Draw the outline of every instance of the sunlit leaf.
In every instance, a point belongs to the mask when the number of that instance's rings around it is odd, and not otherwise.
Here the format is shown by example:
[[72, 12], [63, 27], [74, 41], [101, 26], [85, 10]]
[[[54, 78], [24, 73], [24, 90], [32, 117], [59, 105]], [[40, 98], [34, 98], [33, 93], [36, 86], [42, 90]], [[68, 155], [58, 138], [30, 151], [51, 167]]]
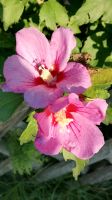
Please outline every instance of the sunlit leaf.
[[73, 21], [79, 25], [81, 25], [86, 24], [90, 22], [90, 23], [94, 23], [96, 21], [101, 18], [102, 21], [106, 23], [112, 23], [112, 9], [110, 9], [112, 6], [112, 1], [110, 0], [93, 0], [95, 1], [91, 0], [85, 0], [83, 4], [78, 10], [74, 16], [72, 16], [72, 21]]
[[8, 149], [10, 154], [10, 158], [12, 163], [14, 173], [18, 173], [17, 172], [22, 175], [23, 174], [25, 173], [30, 174], [31, 171], [34, 163], [34, 161], [36, 165], [37, 163], [41, 163], [40, 158], [40, 154], [34, 147], [34, 146], [33, 142], [30, 142], [21, 146], [18, 139], [18, 135], [20, 134], [20, 130], [18, 129], [17, 129], [12, 132], [11, 131], [11, 136], [9, 137], [8, 138], [6, 142], [7, 142]]
[[106, 117], [103, 123], [107, 125], [112, 124], [112, 107], [110, 105], [107, 110]]
[[73, 154], [64, 149], [63, 148], [63, 153], [62, 151], [63, 155], [64, 158], [66, 160], [64, 161], [71, 160], [75, 161], [76, 166], [72, 169], [73, 173], [73, 175], [77, 181], [78, 177], [82, 171], [83, 171], [85, 167], [88, 163], [88, 160], [82, 160], [78, 158]]
[[29, 116], [27, 120], [28, 124], [26, 129], [24, 130], [19, 139], [20, 141], [21, 146], [22, 144], [27, 143], [31, 141], [34, 141], [35, 138], [37, 133], [38, 128], [37, 127], [37, 123], [33, 116], [34, 116], [35, 112], [32, 112]]
[[94, 71], [91, 75], [91, 77], [93, 85], [103, 85], [101, 86], [106, 85], [111, 85], [112, 83], [112, 68], [100, 68], [96, 70], [94, 70]]
[[94, 87], [91, 87], [84, 92], [84, 95], [88, 97], [94, 99], [92, 98], [97, 98], [108, 99], [110, 96], [109, 92], [107, 90], [103, 89], [93, 86]]
[[82, 53], [84, 52], [88, 52], [91, 56], [91, 61], [89, 62], [91, 66], [96, 66], [100, 67], [105, 66], [105, 62], [108, 55], [109, 57], [111, 50], [111, 41], [112, 43], [111, 37], [111, 33], [107, 33], [103, 31], [100, 31], [88, 36], [84, 43], [84, 45], [82, 49]]
[[2, 20], [4, 25], [4, 29], [7, 30], [9, 26], [10, 26], [14, 23], [17, 23], [19, 20], [23, 12], [24, 8], [24, 3], [28, 2], [25, 0], [26, 1], [14, 0], [1, 0], [2, 9], [3, 11]]
[[46, 26], [52, 30], [55, 30], [57, 26], [57, 24], [61, 26], [66, 26], [68, 22], [68, 17], [66, 9], [59, 3], [55, 0], [49, 0], [43, 4], [41, 9], [40, 12], [39, 17], [40, 15], [40, 25], [44, 20], [46, 25]]

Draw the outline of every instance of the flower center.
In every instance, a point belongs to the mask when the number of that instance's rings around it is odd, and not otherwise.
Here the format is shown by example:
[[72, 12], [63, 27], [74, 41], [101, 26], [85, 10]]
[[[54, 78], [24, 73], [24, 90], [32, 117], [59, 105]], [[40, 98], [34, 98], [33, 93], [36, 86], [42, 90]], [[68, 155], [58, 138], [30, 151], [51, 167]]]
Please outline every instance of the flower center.
[[41, 67], [40, 65], [38, 69], [40, 73], [40, 76], [44, 81], [48, 83], [48, 84], [52, 82], [54, 78], [48, 69], [46, 69], [44, 65], [41, 65]]
[[64, 109], [62, 109], [62, 110], [56, 113], [55, 114], [55, 118], [56, 122], [58, 122], [60, 126], [64, 127], [68, 125], [72, 120], [73, 122], [73, 119], [71, 118], [67, 118], [66, 114], [66, 110]]

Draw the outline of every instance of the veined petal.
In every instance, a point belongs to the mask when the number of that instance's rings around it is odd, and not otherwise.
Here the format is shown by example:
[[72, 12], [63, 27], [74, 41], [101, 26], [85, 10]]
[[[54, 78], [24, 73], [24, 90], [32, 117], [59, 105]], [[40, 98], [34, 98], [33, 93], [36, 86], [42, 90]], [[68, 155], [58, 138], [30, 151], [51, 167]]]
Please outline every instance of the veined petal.
[[54, 88], [50, 88], [44, 85], [38, 85], [40, 86], [36, 86], [28, 90], [24, 93], [24, 98], [25, 100], [31, 107], [36, 108], [44, 108], [55, 101], [58, 98], [62, 95], [62, 91], [61, 93], [60, 89]]
[[57, 67], [59, 71], [63, 71], [67, 64], [68, 60], [69, 60], [72, 49], [75, 48], [76, 44], [75, 36], [74, 38], [72, 31], [71, 33], [70, 29], [64, 28], [58, 28], [52, 35], [51, 41], [50, 45], [51, 44], [52, 60], [56, 67]]
[[79, 107], [78, 112], [82, 115], [90, 120], [94, 123], [98, 125], [105, 119], [106, 113], [106, 112], [108, 105], [105, 100], [101, 99], [96, 99], [88, 103], [82, 108]]
[[4, 76], [6, 80], [6, 84], [3, 89], [9, 89], [7, 90], [19, 93], [25, 92], [27, 89], [31, 88], [36, 85], [35, 84], [34, 80], [38, 77], [38, 73], [32, 65], [25, 60], [19, 56], [15, 55], [13, 55], [6, 60], [4, 64], [4, 71], [3, 69]]
[[46, 110], [45, 111], [43, 114], [43, 116], [37, 114], [37, 118], [39, 129], [37, 137], [35, 141], [35, 145], [38, 150], [43, 153], [49, 155], [55, 155], [59, 153], [63, 146], [67, 139], [67, 142], [69, 137], [68, 131], [66, 127], [62, 127], [57, 123], [53, 123], [52, 119], [51, 121], [52, 116], [50, 115], [47, 117], [45, 116]]
[[69, 151], [70, 151], [76, 155], [78, 157], [82, 159], [88, 159], [90, 158], [101, 149], [104, 144], [104, 138], [99, 128], [93, 123], [88, 119], [84, 117], [77, 113], [74, 113], [74, 122], [71, 122], [71, 125], [72, 127], [70, 131], [73, 131], [74, 135], [76, 136], [77, 140], [75, 140], [74, 147], [70, 149], [68, 145]]
[[35, 65], [35, 63], [46, 64], [47, 67], [49, 68], [51, 65], [51, 59], [50, 46], [48, 41], [44, 34], [39, 31], [35, 28], [23, 28], [23, 29], [17, 32], [16, 35], [16, 50], [19, 55], [26, 59], [30, 63]]
[[64, 71], [64, 78], [60, 81], [57, 83], [57, 87], [58, 87], [64, 91], [65, 92], [74, 92], [78, 94], [82, 93], [88, 88], [92, 85], [91, 84], [90, 76], [86, 68], [87, 67], [85, 67], [81, 64], [80, 63], [70, 62], [69, 64], [68, 62], [66, 69]]

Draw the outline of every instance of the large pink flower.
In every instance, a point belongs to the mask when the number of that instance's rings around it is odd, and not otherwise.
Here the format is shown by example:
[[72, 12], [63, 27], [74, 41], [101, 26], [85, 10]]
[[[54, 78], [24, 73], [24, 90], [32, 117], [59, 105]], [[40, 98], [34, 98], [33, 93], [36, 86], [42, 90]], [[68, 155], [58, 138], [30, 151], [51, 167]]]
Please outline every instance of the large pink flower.
[[41, 152], [48, 155], [54, 155], [59, 153], [62, 148], [64, 148], [78, 157], [82, 159], [87, 159], [91, 158], [94, 154], [98, 152], [104, 144], [104, 139], [102, 134], [100, 130], [96, 125], [98, 125], [104, 120], [106, 112], [107, 106], [107, 104], [105, 100], [100, 99], [96, 99], [92, 101], [87, 103], [80, 101], [77, 95], [72, 93], [67, 97], [62, 97], [55, 101], [55, 103], [47, 108], [46, 108], [44, 112], [35, 115], [35, 119], [37, 119], [38, 125], [39, 130], [35, 141], [35, 147]]
[[78, 63], [72, 62], [67, 63], [69, 59], [71, 51], [76, 45], [76, 41], [74, 37], [72, 32], [68, 29], [64, 28], [60, 28], [56, 30], [53, 34], [50, 43], [47, 39], [41, 32], [34, 28], [24, 28], [16, 33], [16, 49], [17, 55], [12, 56], [7, 59], [4, 65], [4, 74], [6, 81], [3, 87], [4, 91], [11, 91], [17, 93], [24, 93], [24, 98], [27, 103], [31, 106], [35, 108], [39, 108], [39, 107], [43, 108], [47, 106], [63, 94], [63, 92], [75, 92], [78, 94], [83, 92], [87, 88], [91, 85], [90, 77], [86, 68], [82, 65]]

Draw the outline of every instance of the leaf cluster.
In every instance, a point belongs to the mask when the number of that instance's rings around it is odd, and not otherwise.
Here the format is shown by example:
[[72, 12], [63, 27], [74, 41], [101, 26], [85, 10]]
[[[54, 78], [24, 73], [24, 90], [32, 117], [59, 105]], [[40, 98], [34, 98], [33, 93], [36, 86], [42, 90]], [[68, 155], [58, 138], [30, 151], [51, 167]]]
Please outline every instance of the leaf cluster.
[[13, 168], [14, 173], [19, 173], [21, 175], [25, 173], [30, 174], [32, 170], [34, 163], [36, 164], [41, 163], [41, 156], [34, 147], [34, 146], [33, 142], [30, 142], [21, 146], [19, 140], [20, 129], [18, 129], [13, 132], [11, 132], [10, 136], [7, 140], [7, 145], [10, 155], [10, 157]]

